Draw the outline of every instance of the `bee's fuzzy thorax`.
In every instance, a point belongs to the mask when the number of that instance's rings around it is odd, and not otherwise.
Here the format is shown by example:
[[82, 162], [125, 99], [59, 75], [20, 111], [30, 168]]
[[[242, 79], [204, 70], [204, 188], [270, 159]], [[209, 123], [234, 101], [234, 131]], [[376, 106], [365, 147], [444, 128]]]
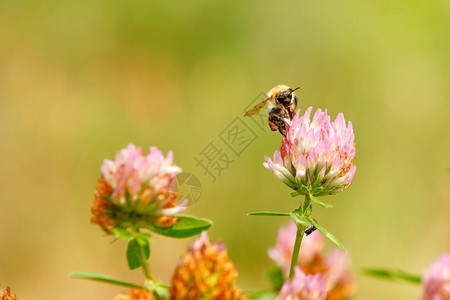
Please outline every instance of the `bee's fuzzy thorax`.
[[281, 84], [282, 85], [278, 85], [271, 89], [267, 94], [268, 97], [275, 97], [279, 95], [281, 91], [289, 90], [290, 88], [289, 86]]

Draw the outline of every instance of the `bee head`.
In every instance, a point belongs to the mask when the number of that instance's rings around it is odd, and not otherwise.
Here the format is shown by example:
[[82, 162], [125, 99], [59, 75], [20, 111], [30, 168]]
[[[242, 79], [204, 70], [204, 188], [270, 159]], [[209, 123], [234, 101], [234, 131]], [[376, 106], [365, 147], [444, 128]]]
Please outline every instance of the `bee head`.
[[298, 100], [296, 96], [292, 93], [296, 90], [300, 88], [298, 87], [294, 89], [288, 88], [284, 90], [279, 91], [278, 95], [276, 97], [277, 101], [284, 106], [288, 106], [295, 103], [295, 107], [297, 104]]

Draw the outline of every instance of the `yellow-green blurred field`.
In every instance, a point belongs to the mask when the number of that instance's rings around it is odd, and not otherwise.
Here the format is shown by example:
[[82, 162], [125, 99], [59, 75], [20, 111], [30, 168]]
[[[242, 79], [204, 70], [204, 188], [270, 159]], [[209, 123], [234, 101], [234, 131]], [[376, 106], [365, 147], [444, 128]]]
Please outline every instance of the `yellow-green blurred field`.
[[[186, 212], [214, 220], [210, 234], [213, 240], [222, 239], [240, 273], [238, 284], [243, 289], [267, 287], [266, 271], [270, 264], [266, 250], [274, 244], [278, 227], [288, 221], [281, 218], [247, 217], [246, 212], [261, 210], [290, 211], [297, 202], [290, 198], [288, 189], [261, 165], [265, 155], [272, 155], [280, 142], [280, 134], [267, 131], [256, 139], [213, 184], [192, 159], [222, 132], [256, 96], [277, 84], [300, 85], [300, 107], [327, 108], [333, 118], [341, 111], [353, 124], [356, 137], [356, 163], [358, 167], [352, 186], [343, 193], [322, 199], [335, 205], [330, 209], [316, 208], [313, 215], [350, 249], [358, 290], [357, 299], [418, 299], [422, 288], [404, 283], [391, 283], [361, 276], [358, 271], [363, 267], [391, 267], [419, 273], [442, 253], [450, 250], [450, 2], [445, 0], [431, 1], [202, 1], [189, 2], [100, 0], [96, 1], [22, 1], [0, 0], [0, 284], [11, 286], [21, 300], [84, 299], [109, 299], [124, 289], [99, 283], [70, 279], [67, 274], [75, 270], [96, 271], [136, 282], [144, 280], [140, 271], [128, 271], [124, 256], [125, 241], [113, 242], [91, 223], [89, 209], [102, 161], [130, 142], [145, 147], [155, 145], [164, 151], [173, 150], [176, 163], [186, 171], [196, 174], [203, 183], [203, 197]], [[151, 266], [156, 276], [167, 281], [180, 256], [194, 239], [174, 240], [155, 236], [152, 245]]]

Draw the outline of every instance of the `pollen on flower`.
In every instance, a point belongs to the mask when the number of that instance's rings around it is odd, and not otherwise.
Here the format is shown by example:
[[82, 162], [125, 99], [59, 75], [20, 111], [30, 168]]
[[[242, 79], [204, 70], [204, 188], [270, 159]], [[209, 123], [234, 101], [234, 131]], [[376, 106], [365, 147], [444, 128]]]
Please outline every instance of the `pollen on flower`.
[[219, 243], [213, 244], [209, 242], [206, 232], [203, 232], [200, 236], [187, 251], [180, 261], [173, 275], [170, 291], [171, 296], [170, 300], [187, 300], [204, 299], [227, 300], [244, 300], [247, 298], [240, 294], [234, 282], [238, 274], [234, 264], [229, 260], [227, 252], [223, 244]]
[[157, 226], [164, 227], [172, 226], [178, 219], [172, 216], [185, 208], [174, 203], [177, 195], [174, 191], [175, 176], [182, 170], [173, 163], [173, 155], [170, 151], [165, 158], [160, 150], [151, 146], [149, 154], [144, 154], [140, 147], [130, 144], [125, 148], [119, 151], [113, 160], [105, 160], [101, 168], [101, 174], [95, 194], [95, 199], [91, 206], [92, 217], [91, 222], [100, 226], [106, 233], [110, 234], [113, 227], [118, 226], [124, 227], [145, 225], [144, 222], [151, 222]]
[[0, 300], [18, 300], [18, 297], [14, 294], [12, 292], [10, 288], [10, 287], [7, 286], [6, 288], [0, 288]]
[[266, 156], [264, 166], [272, 172], [287, 185], [301, 194], [308, 194], [315, 196], [334, 194], [342, 191], [349, 187], [357, 168], [353, 163], [355, 155], [355, 147], [353, 130], [351, 122], [346, 126], [343, 114], [338, 114], [335, 121], [331, 122], [326, 110], [322, 112], [319, 108], [311, 121], [310, 116], [312, 110], [310, 106], [302, 117], [299, 109], [295, 115], [283, 139], [280, 149], [274, 152], [273, 159]]
[[[308, 236], [304, 235], [300, 249], [298, 268], [306, 275], [311, 275], [320, 274], [324, 276], [326, 283], [326, 299], [331, 300], [337, 300], [350, 299], [355, 293], [355, 289], [352, 277], [349, 268], [350, 261], [347, 253], [337, 250], [324, 253], [323, 249], [324, 245], [324, 238], [322, 234], [316, 230]], [[268, 251], [269, 256], [283, 271], [285, 277], [288, 277], [295, 239], [297, 227], [292, 220], [287, 226], [280, 229], [278, 234], [276, 246]]]
[[116, 296], [111, 300], [153, 300], [155, 299], [152, 294], [152, 293], [146, 290], [134, 288], [128, 293], [123, 293]]

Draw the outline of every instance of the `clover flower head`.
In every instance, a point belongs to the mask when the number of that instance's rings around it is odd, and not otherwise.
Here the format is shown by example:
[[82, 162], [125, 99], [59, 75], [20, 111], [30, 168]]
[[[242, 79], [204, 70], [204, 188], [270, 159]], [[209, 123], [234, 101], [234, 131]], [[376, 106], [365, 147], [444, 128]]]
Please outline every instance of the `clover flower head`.
[[300, 109], [294, 116], [286, 134], [283, 138], [281, 148], [274, 153], [273, 159], [266, 157], [265, 167], [270, 170], [287, 185], [301, 194], [317, 196], [339, 193], [349, 187], [357, 168], [353, 163], [355, 155], [355, 147], [353, 130], [351, 121], [346, 125], [343, 114], [338, 114], [335, 121], [331, 122], [326, 110], [317, 109], [311, 121], [310, 116], [313, 107], [308, 107], [304, 115], [300, 116]]
[[422, 300], [446, 300], [450, 299], [450, 253], [443, 253], [437, 260], [431, 264], [429, 268], [425, 270], [422, 277], [422, 281], [424, 286], [424, 292], [422, 296]]
[[246, 298], [240, 294], [234, 282], [238, 274], [234, 265], [229, 259], [225, 246], [221, 243], [214, 244], [210, 243], [206, 232], [203, 232], [199, 238], [194, 242], [181, 259], [172, 278], [172, 282], [170, 290], [171, 300], [179, 300], [212, 299], [217, 300], [221, 299], [226, 300], [245, 300]]
[[132, 288], [129, 293], [122, 293], [114, 297], [112, 300], [153, 300], [155, 299], [152, 294], [152, 293], [146, 290], [134, 288]]
[[334, 250], [325, 254], [324, 263], [323, 269], [327, 279], [327, 297], [330, 299], [340, 300], [341, 299], [349, 299], [353, 297], [355, 293], [355, 284], [353, 283], [353, 279], [349, 270], [350, 261], [348, 253], [340, 250]]
[[176, 174], [180, 173], [181, 169], [177, 166], [173, 164], [173, 155], [170, 150], [166, 158], [158, 148], [154, 147], [150, 147], [150, 153], [145, 156], [140, 148], [130, 143], [126, 148], [117, 153], [114, 160], [105, 160], [101, 168], [102, 175], [107, 183], [112, 187], [113, 191], [111, 198], [114, 203], [123, 205], [130, 201], [141, 201], [144, 205], [153, 200], [161, 207], [170, 202], [170, 195], [173, 188], [174, 181]]
[[173, 154], [169, 151], [166, 158], [158, 148], [151, 146], [149, 154], [145, 155], [140, 147], [130, 144], [125, 148], [119, 151], [113, 160], [105, 159], [101, 168], [101, 176], [95, 194], [95, 200], [91, 207], [91, 212], [93, 213], [92, 222], [100, 225], [105, 232], [110, 233], [110, 229], [120, 223], [134, 223], [130, 218], [131, 213], [146, 217], [153, 218], [155, 222], [165, 225], [172, 225], [175, 219], [170, 216], [184, 209], [183, 206], [175, 206], [176, 193], [174, 193], [175, 176], [182, 170], [173, 163]]
[[[351, 298], [355, 292], [353, 281], [349, 268], [350, 262], [348, 253], [340, 250], [333, 250], [324, 254], [324, 236], [317, 230], [308, 235], [304, 234], [301, 244], [298, 263], [297, 267], [306, 275], [322, 274], [326, 280], [326, 294], [328, 299], [339, 300]], [[287, 226], [281, 227], [278, 233], [277, 242], [276, 246], [268, 250], [269, 257], [283, 270], [283, 275], [287, 278], [289, 273], [291, 260], [293, 253], [293, 246], [295, 242], [297, 227], [292, 220]]]
[[305, 275], [299, 267], [296, 267], [294, 271], [294, 275], [291, 282], [288, 278], [283, 285], [276, 299], [277, 300], [324, 300], [326, 299], [326, 281], [325, 277], [321, 274], [309, 275]]
[[0, 300], [16, 300], [19, 298], [11, 291], [10, 287], [7, 286], [6, 288], [0, 288]]

